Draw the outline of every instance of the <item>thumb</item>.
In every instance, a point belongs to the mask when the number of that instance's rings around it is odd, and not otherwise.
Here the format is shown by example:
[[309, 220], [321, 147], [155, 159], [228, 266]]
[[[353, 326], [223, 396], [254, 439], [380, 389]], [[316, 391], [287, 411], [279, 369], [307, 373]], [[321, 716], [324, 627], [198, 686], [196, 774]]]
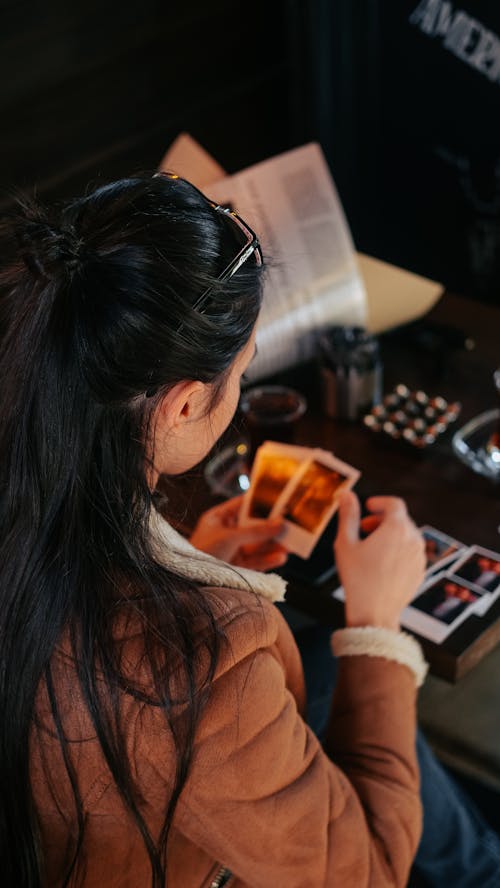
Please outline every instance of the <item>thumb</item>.
[[359, 541], [360, 520], [361, 510], [359, 501], [356, 495], [351, 491], [344, 491], [339, 498], [338, 527], [337, 540], [352, 543]]

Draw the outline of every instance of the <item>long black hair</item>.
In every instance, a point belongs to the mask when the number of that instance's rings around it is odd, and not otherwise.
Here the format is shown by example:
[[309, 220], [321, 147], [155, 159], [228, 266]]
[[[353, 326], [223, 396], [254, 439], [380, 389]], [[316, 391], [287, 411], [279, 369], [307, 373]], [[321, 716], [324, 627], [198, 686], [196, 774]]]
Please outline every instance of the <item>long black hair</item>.
[[[164, 884], [166, 842], [174, 808], [188, 772], [195, 729], [203, 702], [196, 665], [194, 627], [204, 622], [205, 691], [215, 670], [220, 641], [210, 603], [194, 583], [173, 575], [155, 560], [147, 533], [153, 495], [147, 484], [145, 442], [158, 399], [174, 383], [191, 378], [214, 383], [214, 397], [223, 395], [224, 374], [251, 334], [261, 303], [262, 271], [251, 258], [228, 281], [217, 278], [239, 250], [238, 228], [183, 180], [142, 174], [105, 185], [61, 206], [48, 209], [25, 199], [0, 226], [0, 866], [3, 886], [38, 888], [44, 881], [43, 843], [30, 783], [30, 746], [36, 726], [36, 704], [43, 687], [72, 795], [74, 839], [60, 880], [66, 885], [80, 870], [86, 823], [76, 771], [61, 715], [61, 693], [54, 676], [54, 651], [64, 637], [76, 671], [77, 682], [114, 783], [141, 836], [150, 859], [152, 886]], [[163, 709], [176, 746], [177, 766], [160, 838], [153, 836], [141, 812], [141, 798], [126, 751], [119, 695], [124, 693], [134, 694]], [[125, 679], [115, 635], [116, 614], [129, 607], [140, 622], [152, 686], [149, 696]], [[171, 718], [174, 702], [168, 663], [173, 651], [188, 698], [181, 718]], [[209, 294], [198, 309], [192, 308], [205, 290]]]

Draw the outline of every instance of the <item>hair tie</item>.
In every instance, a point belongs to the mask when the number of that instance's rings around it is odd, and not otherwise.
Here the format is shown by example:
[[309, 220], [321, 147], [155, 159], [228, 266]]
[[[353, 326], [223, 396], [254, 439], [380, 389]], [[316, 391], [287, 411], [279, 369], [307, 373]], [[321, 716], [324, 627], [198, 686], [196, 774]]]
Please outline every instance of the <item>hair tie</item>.
[[47, 222], [40, 220], [28, 220], [23, 227], [15, 232], [17, 240], [21, 249], [21, 257], [28, 270], [33, 276], [46, 282], [51, 280], [63, 270], [72, 275], [80, 268], [83, 258], [83, 242], [73, 229], [55, 229]]

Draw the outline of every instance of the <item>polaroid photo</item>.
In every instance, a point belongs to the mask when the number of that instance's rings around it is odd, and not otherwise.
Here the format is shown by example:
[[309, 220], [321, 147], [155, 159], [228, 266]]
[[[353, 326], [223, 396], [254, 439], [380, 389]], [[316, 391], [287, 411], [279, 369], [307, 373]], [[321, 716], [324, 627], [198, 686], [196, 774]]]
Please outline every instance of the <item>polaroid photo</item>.
[[239, 523], [243, 525], [259, 520], [269, 518], [278, 498], [293, 476], [310, 457], [312, 449], [304, 447], [269, 441], [263, 443], [257, 450], [251, 472], [249, 488], [244, 495], [239, 517]]
[[480, 596], [480, 602], [478, 606], [478, 611], [482, 616], [500, 595], [500, 554], [478, 546], [470, 546], [453, 565], [450, 571], [457, 579], [465, 584], [474, 592]]
[[452, 574], [443, 572], [432, 577], [428, 582], [423, 584], [416, 596], [403, 611], [401, 619], [401, 625], [434, 642], [440, 643], [453, 632], [465, 620], [470, 616], [478, 613], [478, 605], [481, 596], [476, 593]]
[[464, 553], [467, 547], [462, 543], [444, 533], [429, 525], [425, 525], [418, 528], [424, 537], [426, 556], [426, 575], [429, 576], [437, 571], [441, 572], [444, 567], [448, 567]]
[[291, 479], [279, 497], [271, 514], [272, 518], [281, 517], [285, 522], [285, 533], [279, 540], [291, 552], [303, 558], [308, 558], [338, 507], [338, 494], [342, 490], [351, 488], [361, 476], [358, 470], [323, 450], [313, 449], [310, 458]]

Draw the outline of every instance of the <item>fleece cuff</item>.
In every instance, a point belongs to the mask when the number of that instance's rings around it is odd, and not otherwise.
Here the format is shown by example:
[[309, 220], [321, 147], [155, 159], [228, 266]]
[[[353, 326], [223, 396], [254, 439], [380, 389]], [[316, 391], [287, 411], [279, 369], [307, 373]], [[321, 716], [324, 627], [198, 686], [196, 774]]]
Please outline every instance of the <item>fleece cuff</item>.
[[414, 637], [404, 632], [400, 632], [380, 627], [353, 627], [336, 630], [333, 634], [331, 640], [332, 651], [336, 657], [361, 655], [379, 657], [395, 661], [406, 666], [413, 672], [417, 687], [422, 685], [428, 670], [428, 665], [425, 660], [420, 646]]

